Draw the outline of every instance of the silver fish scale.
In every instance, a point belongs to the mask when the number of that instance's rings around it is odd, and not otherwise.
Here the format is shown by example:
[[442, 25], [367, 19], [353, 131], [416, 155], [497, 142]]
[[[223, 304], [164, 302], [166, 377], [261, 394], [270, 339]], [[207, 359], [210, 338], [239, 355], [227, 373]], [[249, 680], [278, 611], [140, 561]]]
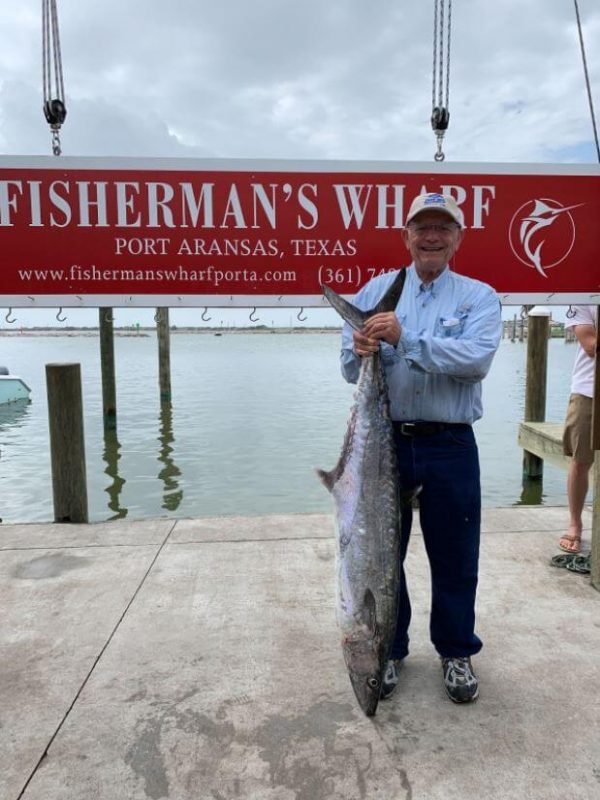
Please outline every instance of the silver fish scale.
[[381, 666], [382, 670], [395, 632], [398, 597], [399, 565], [399, 499], [396, 456], [386, 383], [380, 356], [376, 354], [362, 359], [355, 400], [340, 460], [333, 472], [337, 475], [332, 491], [335, 499], [338, 534], [337, 566], [338, 572], [338, 620], [345, 642], [373, 635], [366, 623], [370, 618], [370, 611], [365, 605], [365, 597], [369, 590], [375, 601], [377, 636], [385, 657]]

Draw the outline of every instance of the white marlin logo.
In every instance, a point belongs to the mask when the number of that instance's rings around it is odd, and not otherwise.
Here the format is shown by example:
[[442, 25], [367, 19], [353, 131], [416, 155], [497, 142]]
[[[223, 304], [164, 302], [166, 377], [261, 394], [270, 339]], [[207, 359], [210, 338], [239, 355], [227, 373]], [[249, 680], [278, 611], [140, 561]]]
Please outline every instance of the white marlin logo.
[[[575, 226], [570, 211], [585, 204], [578, 204], [565, 207], [556, 201], [544, 198], [531, 201], [525, 204], [516, 212], [511, 223], [511, 234], [514, 223], [518, 220], [521, 213], [527, 209], [526, 215], [520, 217], [519, 238], [522, 249], [528, 261], [526, 261], [513, 249], [519, 260], [535, 268], [543, 277], [547, 277], [545, 270], [564, 260], [572, 248], [575, 240]], [[546, 237], [536, 243], [538, 231], [551, 227], [564, 214], [570, 223], [571, 233], [571, 239], [564, 254], [552, 263], [543, 263], [542, 252], [547, 241]]]

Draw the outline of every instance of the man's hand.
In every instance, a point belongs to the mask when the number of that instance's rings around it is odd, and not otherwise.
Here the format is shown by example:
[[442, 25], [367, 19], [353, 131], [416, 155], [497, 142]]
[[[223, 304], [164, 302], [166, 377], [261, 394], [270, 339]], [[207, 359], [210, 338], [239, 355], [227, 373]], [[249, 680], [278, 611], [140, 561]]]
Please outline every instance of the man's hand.
[[401, 334], [401, 327], [394, 311], [379, 313], [368, 319], [364, 326], [363, 333], [368, 337], [372, 339], [383, 340], [394, 346], [398, 344]]
[[353, 344], [354, 352], [360, 356], [366, 356], [378, 351], [380, 339], [394, 346], [398, 344], [401, 334], [401, 327], [397, 318], [394, 312], [383, 312], [375, 315], [366, 322], [362, 332], [353, 331]]

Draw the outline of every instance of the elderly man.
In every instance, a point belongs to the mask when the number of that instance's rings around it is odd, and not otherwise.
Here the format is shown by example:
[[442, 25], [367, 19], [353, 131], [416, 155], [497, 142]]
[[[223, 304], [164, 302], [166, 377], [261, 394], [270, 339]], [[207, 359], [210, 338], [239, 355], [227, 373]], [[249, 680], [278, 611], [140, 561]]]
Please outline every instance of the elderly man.
[[[443, 679], [447, 695], [457, 703], [471, 702], [478, 697], [478, 683], [470, 660], [483, 646], [474, 629], [480, 530], [480, 484], [478, 452], [471, 424], [482, 416], [481, 381], [488, 372], [501, 337], [501, 316], [499, 300], [490, 286], [451, 271], [449, 265], [465, 235], [462, 213], [451, 196], [433, 193], [416, 197], [408, 213], [402, 239], [412, 258], [402, 295], [395, 311], [374, 314], [360, 333], [344, 325], [341, 359], [343, 376], [351, 383], [357, 380], [361, 359], [380, 348], [385, 366], [398, 455], [399, 481], [403, 491], [419, 488], [420, 521], [432, 575], [431, 640], [442, 661]], [[382, 686], [381, 698], [389, 697], [398, 684], [400, 664], [408, 654], [411, 607], [402, 565], [397, 631]], [[363, 310], [374, 308], [398, 273], [393, 271], [369, 281], [358, 293], [353, 304]], [[402, 519], [401, 563], [405, 560], [412, 520], [410, 508]]]

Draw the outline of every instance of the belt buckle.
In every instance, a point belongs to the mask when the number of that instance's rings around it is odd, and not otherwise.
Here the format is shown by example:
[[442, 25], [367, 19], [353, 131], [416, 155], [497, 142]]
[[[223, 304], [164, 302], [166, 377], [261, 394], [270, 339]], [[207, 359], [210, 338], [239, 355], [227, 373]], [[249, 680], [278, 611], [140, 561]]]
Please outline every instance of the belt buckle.
[[405, 436], [411, 436], [415, 435], [416, 423], [412, 422], [406, 422], [401, 424], [400, 429], [401, 434]]

